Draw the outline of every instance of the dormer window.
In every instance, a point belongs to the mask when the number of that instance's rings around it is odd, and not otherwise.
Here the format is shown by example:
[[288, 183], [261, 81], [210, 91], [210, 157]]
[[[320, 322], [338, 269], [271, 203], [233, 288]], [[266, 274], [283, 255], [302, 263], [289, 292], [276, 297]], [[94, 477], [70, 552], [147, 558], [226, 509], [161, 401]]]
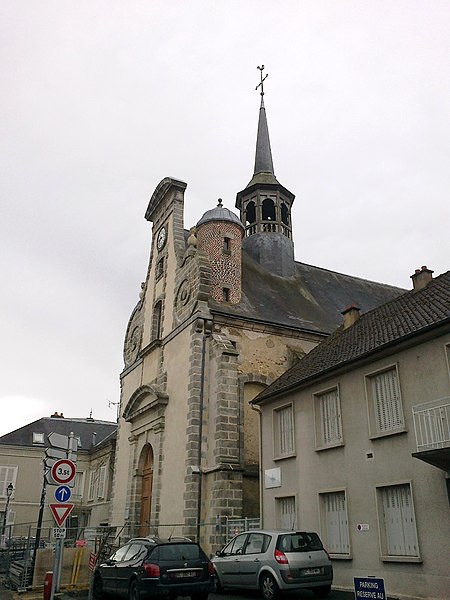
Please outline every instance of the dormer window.
[[43, 445], [45, 440], [44, 439], [44, 433], [37, 432], [33, 432], [32, 436], [33, 442], [33, 444], [41, 444]]

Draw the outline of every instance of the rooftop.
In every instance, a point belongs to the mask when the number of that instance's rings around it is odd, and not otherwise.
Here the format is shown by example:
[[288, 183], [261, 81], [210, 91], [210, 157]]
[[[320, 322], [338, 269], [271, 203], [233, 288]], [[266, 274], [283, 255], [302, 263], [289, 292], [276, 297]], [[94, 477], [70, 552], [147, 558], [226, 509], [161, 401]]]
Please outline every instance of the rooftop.
[[322, 342], [265, 390], [253, 402], [258, 403], [271, 397], [281, 395], [292, 389], [303, 385], [320, 376], [415, 336], [421, 335], [435, 328], [450, 324], [450, 270], [433, 280], [425, 287], [418, 291], [411, 290], [365, 313], [351, 326], [345, 329], [342, 325], [329, 337]]

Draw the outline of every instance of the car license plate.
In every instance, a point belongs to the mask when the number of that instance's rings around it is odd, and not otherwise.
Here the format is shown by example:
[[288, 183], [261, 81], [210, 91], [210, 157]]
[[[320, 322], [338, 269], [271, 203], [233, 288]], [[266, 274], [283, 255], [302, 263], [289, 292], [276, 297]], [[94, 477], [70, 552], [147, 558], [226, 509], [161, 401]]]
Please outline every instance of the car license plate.
[[182, 571], [175, 573], [175, 575], [178, 578], [191, 578], [196, 576], [197, 575], [196, 571]]
[[304, 569], [303, 571], [303, 575], [313, 575], [320, 574], [321, 570], [320, 568], [311, 568], [307, 569]]

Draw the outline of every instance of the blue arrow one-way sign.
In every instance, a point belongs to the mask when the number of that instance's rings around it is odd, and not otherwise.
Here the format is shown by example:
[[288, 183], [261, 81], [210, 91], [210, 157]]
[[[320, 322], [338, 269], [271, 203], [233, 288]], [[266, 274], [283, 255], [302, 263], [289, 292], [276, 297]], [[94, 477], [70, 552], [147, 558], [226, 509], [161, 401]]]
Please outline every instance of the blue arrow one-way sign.
[[66, 502], [70, 499], [71, 495], [71, 489], [66, 485], [62, 485], [58, 487], [57, 487], [54, 493], [54, 496], [57, 501], [61, 503], [65, 503]]

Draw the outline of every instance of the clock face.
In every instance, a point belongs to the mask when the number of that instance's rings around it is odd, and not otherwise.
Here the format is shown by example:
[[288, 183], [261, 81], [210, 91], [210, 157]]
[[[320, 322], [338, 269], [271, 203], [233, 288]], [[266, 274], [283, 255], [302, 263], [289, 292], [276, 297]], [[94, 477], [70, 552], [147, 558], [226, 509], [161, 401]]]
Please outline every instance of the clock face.
[[160, 250], [162, 249], [165, 243], [167, 235], [166, 230], [167, 229], [163, 226], [159, 231], [157, 237], [157, 249]]

